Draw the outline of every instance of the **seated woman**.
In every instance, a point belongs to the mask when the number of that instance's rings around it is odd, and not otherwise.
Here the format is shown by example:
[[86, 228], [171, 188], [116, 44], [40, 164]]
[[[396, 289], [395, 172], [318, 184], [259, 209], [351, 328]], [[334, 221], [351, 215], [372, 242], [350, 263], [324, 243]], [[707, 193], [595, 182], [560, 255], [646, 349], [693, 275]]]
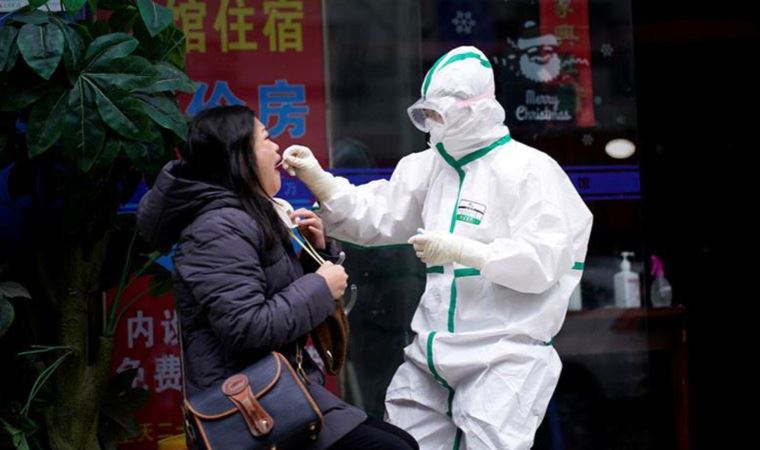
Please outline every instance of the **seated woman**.
[[[347, 286], [347, 276], [344, 267], [327, 262], [309, 274], [309, 266], [298, 261], [290, 242], [287, 229], [275, 210], [272, 197], [280, 190], [281, 182], [277, 164], [280, 160], [279, 149], [253, 111], [243, 106], [223, 106], [202, 111], [192, 120], [181, 160], [168, 163], [141, 202], [138, 213], [138, 226], [145, 239], [156, 248], [167, 248], [177, 242], [173, 273], [175, 296], [182, 332], [185, 387], [187, 396], [223, 381], [274, 349], [286, 356], [296, 368], [298, 354], [303, 356], [303, 368], [311, 381], [307, 386], [324, 416], [324, 425], [317, 439], [306, 449], [418, 449], [415, 440], [399, 428], [367, 417], [363, 411], [344, 402], [323, 388], [324, 379], [317, 364], [303, 347], [309, 333], [334, 311]], [[311, 211], [299, 209], [290, 216], [297, 221], [303, 235], [315, 246], [328, 254], [335, 253], [337, 247], [326, 240], [321, 220]]]

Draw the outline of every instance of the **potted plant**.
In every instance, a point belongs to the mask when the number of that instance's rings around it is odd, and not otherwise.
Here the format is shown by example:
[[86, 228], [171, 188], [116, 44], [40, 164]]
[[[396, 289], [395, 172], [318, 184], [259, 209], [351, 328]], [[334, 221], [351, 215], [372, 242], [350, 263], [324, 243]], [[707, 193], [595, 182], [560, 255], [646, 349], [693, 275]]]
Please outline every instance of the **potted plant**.
[[[62, 0], [63, 11], [53, 11], [44, 0], [30, 0], [30, 5], [2, 16], [0, 31], [0, 168], [8, 170], [8, 192], [13, 199], [25, 199], [23, 236], [6, 247], [13, 249], [12, 265], [23, 266], [24, 282], [48, 319], [38, 343], [58, 350], [47, 382], [50, 398], [44, 409], [44, 423], [50, 446], [57, 449], [99, 449], [98, 428], [111, 363], [112, 335], [117, 314], [107, 314], [111, 322], [97, 330], [92, 327], [93, 295], [111, 286], [104, 284], [104, 266], [124, 259], [124, 247], [114, 237], [135, 234], [119, 218], [117, 212], [143, 178], [152, 179], [185, 137], [187, 122], [176, 101], [177, 91], [192, 92], [195, 87], [184, 72], [185, 36], [174, 24], [170, 10], [149, 0]], [[120, 276], [121, 283], [128, 283], [128, 277]], [[114, 247], [123, 254], [114, 256]]]

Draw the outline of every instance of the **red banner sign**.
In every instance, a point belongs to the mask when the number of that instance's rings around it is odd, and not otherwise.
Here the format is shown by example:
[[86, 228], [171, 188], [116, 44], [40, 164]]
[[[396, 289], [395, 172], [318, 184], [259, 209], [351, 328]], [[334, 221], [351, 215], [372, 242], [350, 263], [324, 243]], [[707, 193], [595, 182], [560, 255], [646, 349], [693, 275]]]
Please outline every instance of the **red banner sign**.
[[541, 0], [539, 25], [542, 35], [553, 35], [556, 39], [558, 53], [565, 55], [564, 64], [573, 69], [567, 77], [573, 86], [576, 95], [575, 108], [575, 125], [579, 127], [595, 127], [592, 83], [591, 54], [589, 23], [588, 0]]
[[[146, 389], [151, 393], [148, 403], [135, 414], [139, 432], [137, 436], [119, 443], [121, 449], [157, 449], [156, 442], [163, 438], [183, 432], [180, 407], [181, 403], [181, 367], [179, 353], [177, 318], [172, 295], [157, 297], [148, 294], [140, 298], [149, 288], [150, 277], [146, 276], [134, 280], [123, 296], [122, 304], [129, 304], [132, 299], [139, 298], [125, 312], [115, 329], [112, 373], [120, 373], [130, 369], [138, 369], [132, 386]], [[104, 311], [108, 311], [115, 293], [115, 289], [107, 293]]]
[[183, 105], [191, 116], [205, 107], [227, 104], [245, 104], [254, 110], [261, 121], [268, 127], [271, 137], [283, 148], [296, 142], [311, 147], [323, 164], [327, 163], [327, 140], [325, 114], [325, 75], [322, 7], [321, 1], [287, 0], [224, 0], [208, 1], [186, 0], [167, 0], [166, 5], [173, 11], [177, 26], [183, 30], [187, 37], [186, 69], [191, 78], [201, 84], [192, 98], [183, 98]]

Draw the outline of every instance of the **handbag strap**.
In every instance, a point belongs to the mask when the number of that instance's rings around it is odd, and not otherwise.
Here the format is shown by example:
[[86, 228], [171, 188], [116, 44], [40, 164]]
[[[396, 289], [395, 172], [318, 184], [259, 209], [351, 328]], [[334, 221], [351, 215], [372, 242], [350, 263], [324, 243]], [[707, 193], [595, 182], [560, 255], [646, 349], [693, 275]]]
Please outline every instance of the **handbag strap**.
[[295, 370], [304, 383], [311, 384], [311, 382], [305, 371], [303, 367], [303, 349], [301, 345], [296, 341], [296, 364], [297, 366]]
[[312, 245], [308, 239], [304, 235], [302, 241], [295, 232], [291, 229], [289, 229], [289, 234], [292, 239], [299, 243], [299, 244], [308, 255], [312, 257], [317, 264], [321, 266], [325, 263], [325, 261]]

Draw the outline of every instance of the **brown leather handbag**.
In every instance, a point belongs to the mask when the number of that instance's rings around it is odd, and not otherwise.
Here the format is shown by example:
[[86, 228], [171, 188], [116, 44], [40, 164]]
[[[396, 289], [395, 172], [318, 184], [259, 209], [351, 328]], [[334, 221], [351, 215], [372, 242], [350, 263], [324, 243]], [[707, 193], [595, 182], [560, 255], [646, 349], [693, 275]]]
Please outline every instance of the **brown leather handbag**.
[[349, 325], [344, 308], [341, 302], [337, 301], [338, 305], [331, 315], [311, 332], [311, 336], [315, 346], [320, 356], [325, 364], [325, 368], [327, 372], [334, 375], [338, 373], [345, 363], [347, 356], [347, 352], [349, 333]]

